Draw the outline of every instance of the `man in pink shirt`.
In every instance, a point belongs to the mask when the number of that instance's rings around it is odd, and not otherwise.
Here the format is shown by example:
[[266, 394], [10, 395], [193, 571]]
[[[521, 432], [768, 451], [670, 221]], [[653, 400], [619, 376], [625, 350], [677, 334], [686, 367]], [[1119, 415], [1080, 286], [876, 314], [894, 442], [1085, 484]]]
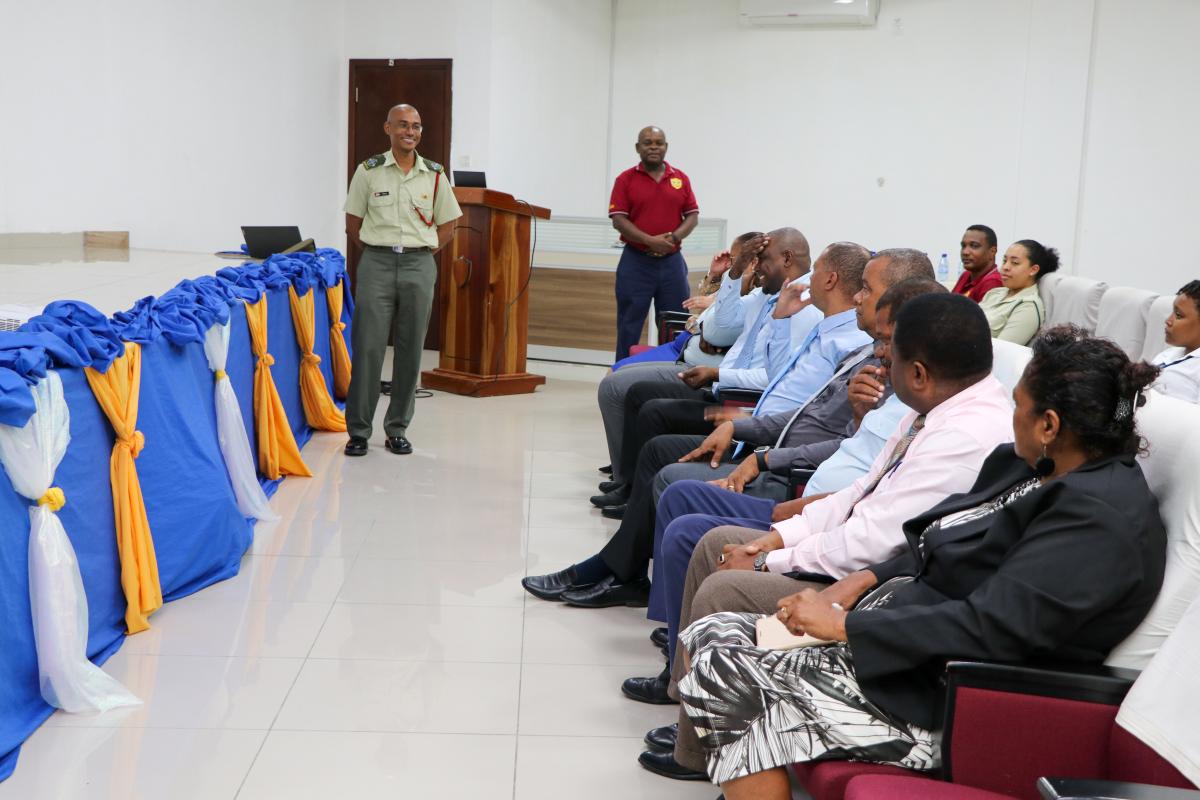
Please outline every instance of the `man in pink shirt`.
[[[774, 524], [770, 532], [723, 526], [708, 533], [694, 550], [685, 583], [680, 630], [698, 618], [720, 611], [775, 612], [777, 601], [809, 585], [828, 583], [854, 571], [894, 557], [906, 543], [901, 524], [955, 493], [969, 491], [984, 460], [997, 446], [1012, 441], [1012, 407], [1007, 390], [992, 375], [991, 329], [978, 305], [963, 296], [931, 294], [912, 299], [897, 313], [885, 361], [890, 363], [889, 377], [897, 397], [912, 409], [887, 442], [867, 474], [847, 488], [808, 504], [801, 514]], [[668, 777], [693, 779], [704, 770], [703, 752], [687, 719], [682, 716], [674, 752], [646, 751], [638, 760], [645, 768]], [[673, 659], [671, 694], [685, 671], [682, 657]], [[658, 741], [665, 729], [650, 732]]]
[[985, 225], [976, 224], [968, 227], [964, 233], [960, 245], [960, 256], [964, 271], [953, 289], [954, 293], [966, 296], [978, 303], [987, 292], [1003, 285], [995, 262], [998, 248], [998, 242], [994, 230]]

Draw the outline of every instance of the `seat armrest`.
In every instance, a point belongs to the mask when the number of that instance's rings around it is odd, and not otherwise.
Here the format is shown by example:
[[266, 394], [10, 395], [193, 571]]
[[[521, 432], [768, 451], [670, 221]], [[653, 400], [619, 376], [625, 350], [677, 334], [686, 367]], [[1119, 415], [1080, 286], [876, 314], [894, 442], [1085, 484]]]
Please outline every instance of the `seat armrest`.
[[1200, 791], [1171, 788], [1144, 784], [1099, 780], [1043, 777], [1038, 780], [1037, 788], [1044, 800], [1200, 800]]
[[[1119, 705], [1140, 673], [1136, 670], [1098, 665], [1066, 664], [1040, 664], [1036, 665], [981, 662], [951, 661], [946, 666], [947, 701], [952, 704], [954, 691], [960, 686], [1114, 705]], [[952, 716], [947, 708], [947, 719]]]
[[724, 404], [755, 405], [761, 396], [762, 392], [757, 390], [734, 388], [735, 387], [721, 387], [718, 393], [720, 401]]
[[789, 474], [788, 491], [787, 495], [788, 499], [800, 497], [809, 480], [810, 480], [815, 472], [815, 469], [795, 467], [792, 467]]

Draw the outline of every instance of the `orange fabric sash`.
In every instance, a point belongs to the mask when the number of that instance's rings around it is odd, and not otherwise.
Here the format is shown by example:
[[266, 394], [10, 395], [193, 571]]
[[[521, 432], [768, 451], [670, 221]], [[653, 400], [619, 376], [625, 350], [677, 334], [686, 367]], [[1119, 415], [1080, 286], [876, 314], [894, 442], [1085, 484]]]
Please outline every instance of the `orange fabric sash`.
[[126, 342], [124, 355], [115, 360], [104, 374], [85, 367], [85, 376], [98, 403], [113, 427], [116, 437], [110, 460], [110, 476], [122, 587], [127, 603], [126, 618], [127, 632], [133, 634], [149, 628], [148, 616], [162, 606], [162, 596], [153, 542], [135, 462], [144, 445], [144, 436], [136, 428], [138, 412], [141, 368], [140, 345]]
[[302, 402], [308, 424], [315, 429], [328, 431], [343, 432], [347, 430], [344, 413], [334, 404], [319, 366], [321, 359], [314, 353], [315, 331], [315, 321], [314, 294], [312, 288], [301, 298], [292, 286], [288, 286], [290, 309], [296, 339], [302, 355], [299, 371], [299, 378]]
[[331, 326], [330, 331], [330, 348], [335, 396], [340, 399], [347, 398], [351, 375], [351, 361], [344, 337], [345, 323], [341, 321], [344, 303], [344, 279], [335, 286], [327, 288], [325, 293]]
[[267, 297], [265, 293], [256, 304], [245, 303], [246, 316], [251, 342], [251, 349], [257, 360], [254, 377], [254, 407], [259, 469], [267, 478], [276, 479], [285, 474], [311, 477], [311, 473], [302, 459], [271, 374], [270, 367], [275, 361], [267, 350], [267, 324], [268, 316]]

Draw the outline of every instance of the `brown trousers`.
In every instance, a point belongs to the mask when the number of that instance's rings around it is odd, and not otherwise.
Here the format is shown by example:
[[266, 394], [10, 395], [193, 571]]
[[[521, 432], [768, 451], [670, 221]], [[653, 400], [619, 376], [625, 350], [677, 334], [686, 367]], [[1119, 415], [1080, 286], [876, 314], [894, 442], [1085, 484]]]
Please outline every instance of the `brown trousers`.
[[[713, 529], [703, 537], [693, 552], [685, 581], [680, 624], [681, 631], [698, 619], [719, 611], [773, 613], [779, 600], [807, 588], [822, 589], [822, 585], [788, 578], [782, 575], [741, 570], [717, 570], [717, 560], [726, 544], [746, 544], [762, 536], [763, 531], [731, 526], [724, 526]], [[680, 765], [699, 771], [706, 771], [705, 754], [689, 718], [681, 705], [674, 758]], [[683, 647], [677, 644], [668, 694], [678, 700], [678, 683], [688, 671], [687, 656]]]

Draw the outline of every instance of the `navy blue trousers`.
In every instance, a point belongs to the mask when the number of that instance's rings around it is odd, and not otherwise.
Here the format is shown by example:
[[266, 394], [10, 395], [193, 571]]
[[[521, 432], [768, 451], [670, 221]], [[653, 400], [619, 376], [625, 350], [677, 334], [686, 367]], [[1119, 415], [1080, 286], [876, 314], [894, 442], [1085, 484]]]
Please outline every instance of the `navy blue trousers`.
[[617, 269], [615, 287], [617, 306], [617, 339], [615, 360], [619, 361], [629, 356], [629, 349], [640, 340], [642, 330], [652, 299], [657, 312], [684, 310], [682, 304], [689, 295], [686, 264], [680, 252], [661, 257], [649, 256], [627, 245], [623, 250]]
[[776, 501], [730, 491], [703, 481], [687, 480], [670, 484], [662, 494], [657, 507], [653, 556], [653, 574], [647, 617], [668, 624], [668, 654], [673, 658], [680, 619], [684, 585], [692, 552], [706, 533], [716, 527], [731, 525], [765, 531], [769, 530]]

